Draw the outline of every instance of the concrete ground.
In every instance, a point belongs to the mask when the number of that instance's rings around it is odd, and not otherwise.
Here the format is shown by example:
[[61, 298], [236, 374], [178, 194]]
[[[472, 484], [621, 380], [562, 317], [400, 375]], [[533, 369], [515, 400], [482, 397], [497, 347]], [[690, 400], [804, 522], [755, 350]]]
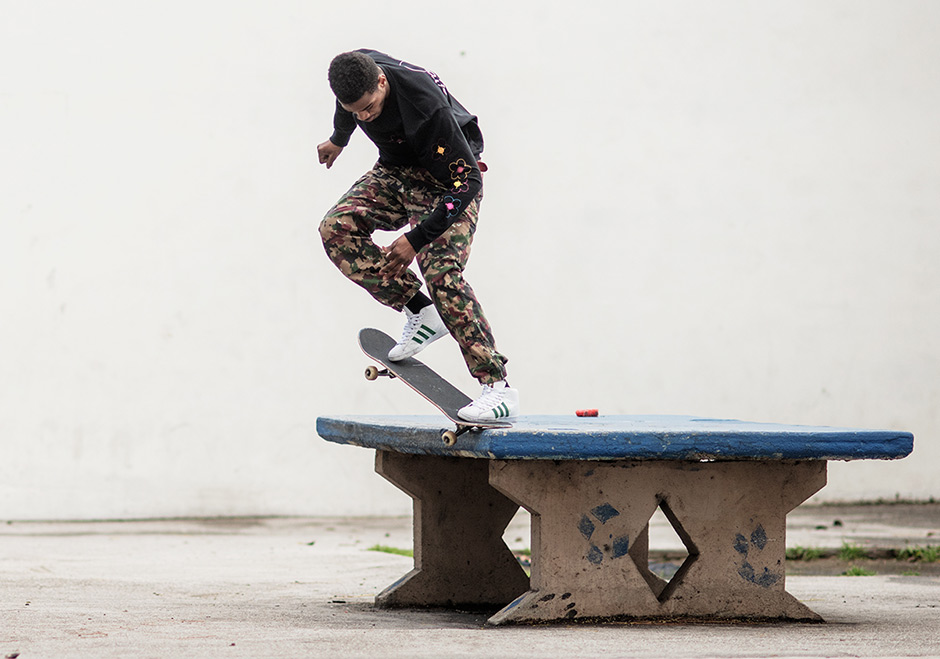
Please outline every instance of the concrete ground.
[[[808, 569], [812, 561], [788, 562], [787, 590], [825, 618], [826, 624], [663, 623], [658, 622], [494, 628], [484, 626], [486, 613], [373, 609], [372, 597], [412, 568], [411, 558], [370, 550], [371, 546], [411, 547], [410, 518], [293, 518], [114, 522], [12, 522], [0, 524], [0, 658], [123, 657], [547, 657], [689, 657], [940, 656], [940, 574], [934, 565], [881, 559], [875, 576], [838, 576], [850, 565], [833, 556]], [[788, 546], [826, 549], [831, 556], [846, 542], [872, 549], [940, 545], [940, 504], [863, 506], [802, 506], [788, 517]], [[520, 513], [504, 536], [514, 550], [528, 546], [527, 516]], [[675, 543], [662, 519], [653, 519], [650, 548], [670, 553]]]

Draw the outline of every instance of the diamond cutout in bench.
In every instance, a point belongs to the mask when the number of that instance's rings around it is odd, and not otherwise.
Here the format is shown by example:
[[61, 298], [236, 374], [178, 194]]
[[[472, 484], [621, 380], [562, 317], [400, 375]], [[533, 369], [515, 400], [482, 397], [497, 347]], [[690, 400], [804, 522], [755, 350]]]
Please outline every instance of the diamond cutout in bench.
[[[664, 602], [670, 597], [698, 556], [697, 548], [672, 511], [665, 499], [660, 499], [657, 507], [641, 535], [646, 537], [646, 542], [636, 542], [629, 553], [644, 578], [659, 601]], [[655, 553], [650, 556], [651, 548]]]

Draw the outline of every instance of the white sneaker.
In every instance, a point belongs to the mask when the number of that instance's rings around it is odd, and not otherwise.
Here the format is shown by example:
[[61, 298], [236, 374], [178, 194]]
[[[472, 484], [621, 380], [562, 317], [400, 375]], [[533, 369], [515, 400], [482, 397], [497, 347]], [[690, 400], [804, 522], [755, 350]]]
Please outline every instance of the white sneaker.
[[416, 354], [438, 339], [448, 334], [447, 330], [434, 305], [428, 305], [416, 314], [405, 308], [407, 320], [400, 339], [396, 345], [390, 350], [388, 357], [390, 361], [399, 361]]
[[458, 416], [462, 419], [468, 421], [513, 421], [518, 417], [519, 409], [519, 395], [518, 390], [509, 387], [504, 380], [491, 385], [484, 385], [480, 397], [458, 411]]

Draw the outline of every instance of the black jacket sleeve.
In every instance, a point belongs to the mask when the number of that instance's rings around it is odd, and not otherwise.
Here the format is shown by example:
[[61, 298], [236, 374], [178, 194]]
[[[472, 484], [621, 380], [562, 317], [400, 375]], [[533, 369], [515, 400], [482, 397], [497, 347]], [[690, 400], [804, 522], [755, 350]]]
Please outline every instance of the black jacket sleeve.
[[349, 140], [357, 125], [352, 113], [345, 111], [337, 100], [333, 119], [334, 131], [329, 140], [337, 146], [344, 147], [348, 145]]
[[448, 108], [440, 108], [419, 126], [414, 137], [414, 144], [419, 145], [418, 154], [420, 162], [447, 190], [441, 204], [431, 210], [430, 214], [405, 235], [414, 249], [418, 251], [444, 233], [462, 214], [482, 189], [482, 177], [475, 157], [462, 131]]

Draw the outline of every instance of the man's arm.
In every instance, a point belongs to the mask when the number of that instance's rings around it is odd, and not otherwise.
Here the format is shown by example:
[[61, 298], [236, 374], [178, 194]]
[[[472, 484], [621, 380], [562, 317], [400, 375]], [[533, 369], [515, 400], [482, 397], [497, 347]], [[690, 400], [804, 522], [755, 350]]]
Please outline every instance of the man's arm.
[[337, 99], [334, 114], [334, 131], [329, 140], [318, 145], [318, 161], [329, 169], [347, 144], [357, 125], [352, 114], [343, 110]]
[[416, 142], [421, 163], [448, 191], [439, 205], [413, 229], [404, 235], [414, 250], [418, 251], [444, 233], [462, 214], [482, 189], [482, 177], [475, 157], [451, 112], [445, 108], [441, 108], [418, 130]]

